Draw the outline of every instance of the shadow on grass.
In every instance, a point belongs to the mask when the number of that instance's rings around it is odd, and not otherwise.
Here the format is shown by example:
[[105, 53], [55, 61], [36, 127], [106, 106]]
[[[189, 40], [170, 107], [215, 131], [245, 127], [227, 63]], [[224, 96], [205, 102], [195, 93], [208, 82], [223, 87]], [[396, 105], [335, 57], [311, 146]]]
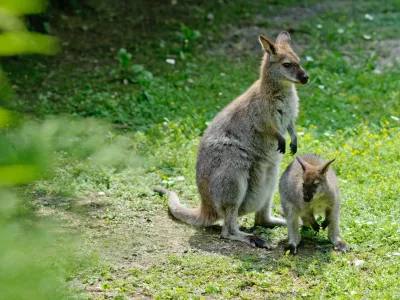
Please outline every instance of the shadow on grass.
[[[256, 230], [262, 232], [261, 237], [269, 243], [273, 243], [271, 249], [254, 248], [244, 243], [222, 239], [220, 237], [220, 233], [222, 228], [219, 224], [204, 228], [199, 228], [193, 236], [188, 240], [191, 246], [202, 251], [213, 253], [226, 256], [239, 260], [243, 263], [239, 269], [242, 271], [255, 271], [262, 272], [266, 270], [274, 271], [284, 267], [289, 267], [296, 276], [300, 276], [306, 272], [310, 271], [310, 265], [313, 265], [312, 271], [315, 275], [323, 272], [325, 264], [329, 264], [332, 259], [333, 248], [327, 239], [325, 231], [317, 234], [309, 230], [301, 230], [302, 240], [299, 247], [298, 252], [295, 256], [286, 256], [284, 250], [284, 246], [287, 242], [287, 237], [274, 238], [275, 233], [273, 231], [278, 229], [262, 229], [258, 227]], [[252, 232], [252, 228], [240, 228], [246, 232]]]

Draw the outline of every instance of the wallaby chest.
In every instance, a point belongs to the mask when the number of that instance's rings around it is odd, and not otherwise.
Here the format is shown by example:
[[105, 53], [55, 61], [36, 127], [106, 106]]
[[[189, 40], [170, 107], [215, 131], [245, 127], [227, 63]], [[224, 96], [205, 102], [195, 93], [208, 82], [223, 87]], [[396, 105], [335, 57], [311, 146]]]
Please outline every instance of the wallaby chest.
[[286, 132], [288, 125], [291, 121], [297, 117], [298, 111], [298, 101], [299, 101], [297, 93], [294, 88], [290, 88], [290, 89], [283, 91], [279, 93], [275, 94], [272, 100], [274, 104], [274, 106], [272, 114], [273, 120], [276, 125], [281, 132]]

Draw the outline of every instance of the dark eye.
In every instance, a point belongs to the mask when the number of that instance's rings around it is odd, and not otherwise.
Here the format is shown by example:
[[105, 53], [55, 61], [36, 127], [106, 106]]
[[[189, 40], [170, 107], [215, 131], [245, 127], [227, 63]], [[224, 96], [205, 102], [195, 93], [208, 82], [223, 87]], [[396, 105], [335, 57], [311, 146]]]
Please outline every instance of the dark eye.
[[283, 63], [283, 66], [286, 68], [290, 68], [294, 65], [291, 63]]

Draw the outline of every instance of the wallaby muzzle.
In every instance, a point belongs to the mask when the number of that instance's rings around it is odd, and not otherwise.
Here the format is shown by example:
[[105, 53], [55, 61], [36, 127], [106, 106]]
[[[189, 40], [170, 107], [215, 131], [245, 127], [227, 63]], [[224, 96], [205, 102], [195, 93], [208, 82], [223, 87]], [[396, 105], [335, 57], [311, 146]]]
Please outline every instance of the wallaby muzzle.
[[308, 74], [304, 71], [303, 72], [299, 72], [298, 76], [300, 83], [305, 84], [308, 82], [309, 78]]

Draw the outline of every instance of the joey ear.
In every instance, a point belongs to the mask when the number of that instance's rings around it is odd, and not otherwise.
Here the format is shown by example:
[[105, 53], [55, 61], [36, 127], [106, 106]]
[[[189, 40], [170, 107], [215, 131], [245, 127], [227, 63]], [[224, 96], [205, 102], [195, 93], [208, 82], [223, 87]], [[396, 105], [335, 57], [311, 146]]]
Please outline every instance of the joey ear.
[[302, 167], [303, 171], [306, 171], [306, 169], [310, 168], [310, 164], [299, 157], [297, 156], [296, 158], [298, 162], [299, 162]]
[[274, 43], [269, 40], [265, 37], [261, 35], [259, 36], [259, 40], [265, 52], [266, 52], [271, 55], [275, 55], [276, 53], [276, 47]]
[[278, 36], [276, 42], [277, 44], [286, 45], [290, 45], [291, 39], [289, 33], [286, 31], [282, 31]]
[[319, 170], [321, 174], [325, 175], [328, 170], [330, 165], [336, 160], [334, 159], [331, 160], [319, 167]]

